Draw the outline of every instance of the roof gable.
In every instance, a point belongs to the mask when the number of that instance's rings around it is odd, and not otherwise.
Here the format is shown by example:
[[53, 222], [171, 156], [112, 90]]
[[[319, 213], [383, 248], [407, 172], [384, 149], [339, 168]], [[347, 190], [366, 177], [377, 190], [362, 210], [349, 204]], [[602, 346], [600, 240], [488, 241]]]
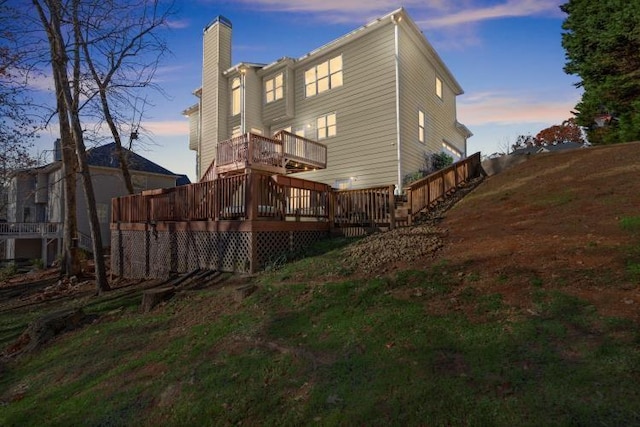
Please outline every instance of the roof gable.
[[[116, 143], [112, 143], [87, 150], [87, 161], [90, 166], [114, 168], [120, 168], [120, 162], [116, 153]], [[127, 161], [128, 167], [132, 170], [140, 172], [145, 172], [163, 175], [173, 176], [177, 177], [178, 175], [155, 163], [139, 155], [134, 152], [123, 147]]]

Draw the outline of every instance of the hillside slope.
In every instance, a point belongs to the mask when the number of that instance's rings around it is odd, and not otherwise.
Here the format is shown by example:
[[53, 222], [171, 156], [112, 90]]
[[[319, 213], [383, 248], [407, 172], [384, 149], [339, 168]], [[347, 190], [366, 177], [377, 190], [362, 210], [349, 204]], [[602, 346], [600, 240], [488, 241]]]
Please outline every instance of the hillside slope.
[[530, 284], [535, 283], [559, 288], [591, 301], [601, 313], [640, 319], [640, 277], [637, 227], [635, 223], [640, 217], [640, 142], [533, 156], [528, 161], [487, 180], [446, 214], [446, 218], [440, 225], [450, 231], [438, 259], [445, 259], [469, 273], [478, 274], [475, 286], [491, 288], [502, 293], [513, 303], [530, 304]]

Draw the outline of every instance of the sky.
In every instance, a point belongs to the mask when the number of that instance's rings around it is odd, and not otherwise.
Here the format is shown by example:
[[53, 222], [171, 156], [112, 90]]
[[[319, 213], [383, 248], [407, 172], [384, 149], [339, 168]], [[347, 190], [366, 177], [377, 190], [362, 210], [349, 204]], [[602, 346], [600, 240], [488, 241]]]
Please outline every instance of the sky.
[[[166, 35], [171, 55], [167, 56], [158, 71], [156, 81], [166, 94], [151, 93], [148, 100], [154, 105], [147, 108], [143, 125], [149, 132], [146, 143], [137, 152], [176, 173], [185, 174], [195, 181], [195, 152], [188, 150], [188, 122], [181, 112], [198, 101], [192, 93], [201, 85], [202, 68], [202, 30], [219, 14], [233, 22], [232, 62], [270, 63], [284, 56], [297, 58], [367, 23], [403, 6], [439, 54], [465, 92], [457, 98], [458, 121], [466, 125], [475, 135], [468, 140], [468, 155], [480, 151], [484, 156], [503, 151], [521, 134], [532, 134], [569, 118], [582, 93], [575, 87], [578, 77], [564, 74], [565, 55], [561, 45], [562, 23], [565, 15], [558, 9], [563, 0], [408, 0], [401, 2], [382, 0], [192, 0], [179, 2], [179, 11], [171, 20]], [[42, 137], [38, 148], [47, 149], [55, 137]]]

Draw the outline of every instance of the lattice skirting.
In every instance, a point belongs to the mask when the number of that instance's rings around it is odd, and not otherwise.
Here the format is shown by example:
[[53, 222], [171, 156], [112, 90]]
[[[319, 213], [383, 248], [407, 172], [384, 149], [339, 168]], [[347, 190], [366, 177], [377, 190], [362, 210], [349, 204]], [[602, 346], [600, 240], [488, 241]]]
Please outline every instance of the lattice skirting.
[[111, 255], [112, 272], [122, 277], [133, 278], [165, 278], [174, 273], [184, 273], [199, 268], [233, 272], [256, 272], [286, 254], [299, 251], [317, 241], [328, 236], [326, 231], [280, 231], [252, 232], [162, 231], [154, 233], [150, 231], [112, 230]]

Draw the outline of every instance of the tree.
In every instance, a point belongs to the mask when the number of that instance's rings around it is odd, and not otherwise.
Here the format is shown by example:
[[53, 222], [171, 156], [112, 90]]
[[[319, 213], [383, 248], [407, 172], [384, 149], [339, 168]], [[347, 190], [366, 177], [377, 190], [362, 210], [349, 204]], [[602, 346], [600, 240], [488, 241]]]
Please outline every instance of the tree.
[[32, 158], [29, 152], [38, 129], [32, 117], [27, 113], [27, 109], [33, 106], [27, 86], [27, 76], [30, 70], [25, 65], [25, 58], [29, 52], [25, 48], [20, 39], [19, 28], [14, 21], [19, 12], [4, 1], [0, 0], [0, 146], [0, 187], [4, 188], [9, 174], [16, 169], [30, 167], [36, 165], [36, 160]]
[[[582, 98], [576, 107], [577, 113], [577, 124], [586, 128], [589, 141], [593, 144], [601, 144], [621, 142], [640, 139], [640, 3], [635, 1], [609, 0], [594, 1], [590, 0], [571, 0], [561, 6], [561, 10], [567, 14], [563, 27], [562, 44], [566, 52], [565, 72], [579, 76], [581, 80], [575, 85], [584, 89]], [[606, 115], [612, 117], [604, 129], [594, 121], [599, 115]]]
[[[147, 87], [158, 88], [152, 82], [160, 59], [168, 51], [164, 40], [158, 37], [156, 32], [166, 26], [168, 18], [173, 11], [172, 3], [161, 9], [158, 0], [140, 0], [135, 5], [130, 2], [120, 3], [111, 1], [105, 2], [85, 2], [80, 11], [82, 15], [74, 22], [78, 25], [77, 41], [82, 48], [83, 58], [93, 80], [93, 85], [84, 90], [90, 99], [96, 92], [99, 99], [99, 108], [115, 142], [116, 152], [128, 192], [132, 194], [134, 190], [126, 156], [120, 135], [123, 127], [121, 117], [116, 116], [113, 111], [127, 111], [126, 106], [133, 104], [128, 100], [137, 98], [134, 90]], [[129, 146], [137, 137], [137, 127], [133, 126], [129, 130]], [[116, 109], [112, 108], [112, 103], [116, 103]]]
[[[102, 241], [93, 187], [88, 167], [82, 127], [80, 116], [81, 74], [80, 46], [77, 42], [72, 44], [71, 59], [68, 53], [67, 39], [63, 34], [64, 22], [73, 22], [69, 35], [71, 39], [77, 41], [79, 28], [77, 24], [78, 16], [79, 0], [73, 0], [68, 4], [63, 4], [61, 0], [32, 0], [49, 42], [52, 71], [55, 83], [59, 116], [61, 124], [70, 125], [70, 133], [73, 140], [79, 171], [82, 177], [82, 182], [87, 204], [95, 264], [95, 280], [98, 293], [111, 289], [107, 280]], [[66, 215], [75, 215], [75, 208], [73, 213], [67, 211]], [[71, 70], [71, 78], [67, 73]]]
[[552, 126], [542, 130], [536, 135], [535, 140], [536, 145], [553, 145], [566, 143], [570, 142], [582, 144], [585, 142], [582, 135], [582, 130], [577, 124], [575, 118], [566, 119], [562, 124]]
[[522, 134], [517, 136], [516, 140], [512, 146], [512, 151], [519, 149], [536, 146], [538, 145], [536, 139], [531, 135], [522, 135]]

